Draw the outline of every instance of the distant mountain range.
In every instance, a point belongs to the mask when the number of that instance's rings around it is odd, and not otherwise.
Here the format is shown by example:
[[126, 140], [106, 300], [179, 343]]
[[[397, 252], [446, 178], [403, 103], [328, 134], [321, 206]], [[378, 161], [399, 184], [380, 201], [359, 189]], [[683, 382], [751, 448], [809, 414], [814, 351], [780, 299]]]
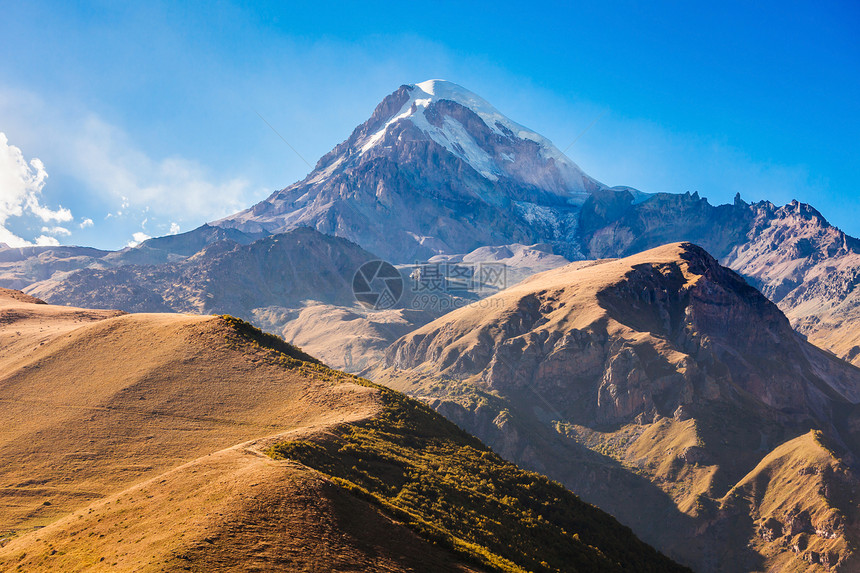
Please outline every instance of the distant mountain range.
[[[671, 242], [688, 241], [701, 245], [727, 266], [737, 271], [780, 306], [797, 330], [818, 345], [860, 365], [860, 242], [832, 226], [813, 207], [795, 202], [782, 207], [766, 202], [747, 204], [739, 195], [731, 205], [714, 206], [696, 194], [644, 193], [629, 187], [608, 188], [585, 174], [545, 138], [505, 117], [482, 98], [451, 82], [436, 80], [401, 87], [378, 104], [370, 118], [322, 159], [306, 178], [247, 210], [181, 235], [148, 240], [138, 247], [114, 253], [83, 248], [58, 247], [0, 248], [0, 286], [37, 290], [45, 299], [63, 303], [155, 308], [159, 298], [144, 293], [161, 287], [143, 285], [159, 271], [107, 272], [81, 290], [87, 276], [73, 276], [81, 268], [105, 270], [128, 265], [177, 264], [219, 240], [246, 245], [267, 236], [305, 227], [352, 241], [376, 257], [405, 264], [432, 259], [446, 261], [486, 247], [545, 244], [563, 261], [624, 256]], [[296, 299], [272, 302], [268, 294], [255, 301], [251, 291], [239, 314], [279, 333], [286, 323], [256, 318], [251, 309], [273, 306], [293, 307]], [[196, 301], [174, 299], [162, 308], [221, 308]], [[318, 295], [314, 301], [342, 306], [343, 297], [330, 300]], [[514, 274], [521, 279], [530, 267], [524, 266]], [[208, 256], [223, 255], [210, 249]], [[117, 293], [131, 291], [124, 299]]]
[[36, 296], [46, 296], [55, 304], [122, 309], [129, 312], [160, 312], [225, 313], [245, 316], [265, 308], [273, 312], [299, 308], [305, 300], [323, 300], [329, 303], [347, 305], [354, 303], [351, 283], [355, 270], [374, 256], [349, 241], [321, 234], [311, 229], [301, 228], [282, 235], [272, 235], [252, 242], [221, 239], [222, 230], [211, 235], [220, 239], [206, 245], [198, 252], [179, 251], [191, 240], [203, 242], [191, 233], [185, 241], [175, 241], [177, 246], [159, 243], [144, 245], [142, 252], [137, 249], [128, 250], [122, 255], [135, 261], [145, 254], [157, 259], [176, 257], [177, 261], [158, 264], [124, 264], [117, 267], [99, 268], [111, 254], [100, 259], [101, 265], [79, 270], [60, 280], [48, 280], [33, 284], [27, 290]]

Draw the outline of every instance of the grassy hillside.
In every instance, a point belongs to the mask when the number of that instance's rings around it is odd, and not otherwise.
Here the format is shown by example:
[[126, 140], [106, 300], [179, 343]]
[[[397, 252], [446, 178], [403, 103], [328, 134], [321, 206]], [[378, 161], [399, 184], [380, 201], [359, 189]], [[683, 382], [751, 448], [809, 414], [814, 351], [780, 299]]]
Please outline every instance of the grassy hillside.
[[0, 571], [52, 572], [135, 571], [383, 571], [393, 573], [451, 571], [670, 571], [679, 569], [609, 517], [549, 481], [500, 460], [477, 441], [418, 402], [320, 364], [298, 349], [230, 317], [195, 317], [179, 315], [130, 315], [51, 306], [0, 294], [0, 342], [7, 353], [0, 358], [0, 454], [5, 461], [0, 472]]
[[388, 515], [404, 523], [425, 538], [448, 547], [483, 567], [504, 572], [539, 571], [686, 571], [639, 540], [612, 517], [577, 498], [559, 484], [502, 460], [473, 438], [425, 406], [394, 391], [380, 388], [383, 412], [367, 421], [345, 425], [315, 439], [281, 442], [267, 451], [275, 459], [293, 459], [321, 471], [347, 490], [380, 506]]

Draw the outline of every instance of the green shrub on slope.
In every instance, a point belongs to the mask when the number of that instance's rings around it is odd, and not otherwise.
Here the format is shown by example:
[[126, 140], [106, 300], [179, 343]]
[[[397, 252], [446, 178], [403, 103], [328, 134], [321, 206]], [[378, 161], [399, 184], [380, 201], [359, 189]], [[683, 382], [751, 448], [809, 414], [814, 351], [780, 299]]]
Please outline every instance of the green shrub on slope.
[[268, 453], [275, 459], [294, 459], [327, 475], [344, 488], [380, 506], [389, 515], [402, 522], [427, 539], [446, 546], [482, 566], [492, 570], [510, 572], [533, 571], [611, 571], [662, 572], [687, 571], [636, 538], [630, 530], [605, 513], [581, 500], [557, 483], [535, 473], [524, 471], [498, 457], [482, 444], [422, 404], [396, 392], [380, 387], [384, 410], [378, 417], [360, 423], [344, 425], [325, 438], [313, 441], [293, 441], [275, 445]]

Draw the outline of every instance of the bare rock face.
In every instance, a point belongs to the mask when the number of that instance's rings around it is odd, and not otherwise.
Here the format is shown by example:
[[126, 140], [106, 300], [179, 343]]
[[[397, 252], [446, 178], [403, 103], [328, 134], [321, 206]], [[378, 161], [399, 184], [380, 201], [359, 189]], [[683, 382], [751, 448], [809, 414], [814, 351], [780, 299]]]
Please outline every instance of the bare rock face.
[[[459, 379], [478, 378], [481, 384], [494, 389], [521, 389], [528, 387], [585, 409], [600, 423], [626, 423], [637, 417], [672, 416], [678, 408], [706, 400], [731, 399], [741, 392], [771, 409], [822, 414], [827, 410], [826, 394], [834, 389], [860, 400], [860, 391], [844, 378], [857, 375], [852, 371], [828, 381], [816, 377], [810, 361], [822, 361], [813, 348], [801, 341], [779, 309], [733, 272], [721, 266], [703, 250], [687, 244], [673, 249], [676, 260], [666, 260], [667, 252], [650, 253], [569, 273], [570, 285], [555, 281], [565, 273], [550, 270], [483, 302], [484, 317], [466, 319], [470, 309], [462, 309], [402, 338], [386, 351], [386, 365], [400, 369], [415, 369], [431, 363], [439, 374]], [[595, 283], [593, 277], [606, 265], [618, 265], [618, 278]], [[579, 321], [591, 302], [601, 310], [588, 322], [569, 329], [560, 326]], [[470, 326], [461, 330], [460, 321]]]
[[807, 336], [810, 341], [833, 352], [839, 356], [860, 366], [860, 288], [860, 242], [832, 226], [812, 207], [795, 201], [779, 209], [767, 203], [755, 206], [754, 224], [748, 235], [749, 241], [734, 248], [726, 256], [724, 262], [745, 276], [784, 311], [798, 331]]
[[797, 508], [793, 508], [786, 516], [786, 523], [789, 535], [794, 536], [803, 533], [813, 533], [816, 531], [813, 528], [811, 518], [807, 510], [800, 510]]
[[767, 541], [773, 541], [783, 536], [784, 532], [783, 524], [775, 518], [771, 517], [764, 522], [760, 528], [759, 535]]
[[375, 380], [420, 397], [506, 457], [559, 480], [588, 501], [610, 511], [658, 548], [699, 571], [765, 570], [800, 543], [796, 559], [850, 570], [858, 561], [850, 549], [859, 512], [850, 500], [860, 484], [852, 467], [860, 450], [860, 370], [802, 340], [779, 308], [736, 273], [724, 267], [700, 247], [681, 242], [618, 260], [574, 264], [541, 273], [474, 305], [456, 310], [399, 339], [386, 351], [383, 365], [371, 374]]

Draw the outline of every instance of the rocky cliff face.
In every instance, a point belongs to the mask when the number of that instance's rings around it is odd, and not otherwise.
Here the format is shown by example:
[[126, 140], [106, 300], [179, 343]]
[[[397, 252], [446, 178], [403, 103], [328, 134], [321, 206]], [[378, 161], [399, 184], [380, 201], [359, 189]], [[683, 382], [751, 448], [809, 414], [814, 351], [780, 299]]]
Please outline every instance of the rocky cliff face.
[[725, 263], [744, 275], [785, 312], [797, 330], [807, 336], [810, 341], [860, 366], [860, 259], [860, 241], [831, 226], [821, 214], [808, 205], [793, 202], [783, 207], [776, 207], [767, 203], [755, 206], [755, 215], [747, 242], [736, 246], [725, 258]]
[[[441, 412], [486, 441], [493, 449], [562, 481], [585, 498], [614, 513], [663, 550], [702, 571], [748, 570], [781, 560], [787, 550], [756, 545], [758, 537], [737, 520], [752, 523], [772, 517], [784, 521], [788, 500], [780, 484], [768, 482], [764, 471], [755, 483], [769, 487], [775, 506], [735, 503], [732, 493], [775, 446], [818, 428], [850, 483], [856, 484], [848, 468], [855, 460], [853, 427], [846, 414], [860, 401], [860, 372], [800, 339], [778, 308], [742, 279], [696, 246], [677, 244], [616, 261], [580, 263], [539, 274], [476, 305], [453, 312], [400, 339], [386, 352], [385, 367], [375, 373], [376, 379], [426, 399]], [[836, 551], [844, 566], [850, 559], [850, 528], [842, 528], [840, 548], [830, 549], [830, 537], [808, 540], [813, 552]], [[828, 500], [844, 517], [855, 513], [850, 503], [836, 501], [849, 490], [835, 486]], [[825, 512], [813, 495], [798, 511]], [[667, 525], [655, 532], [652, 519]]]

